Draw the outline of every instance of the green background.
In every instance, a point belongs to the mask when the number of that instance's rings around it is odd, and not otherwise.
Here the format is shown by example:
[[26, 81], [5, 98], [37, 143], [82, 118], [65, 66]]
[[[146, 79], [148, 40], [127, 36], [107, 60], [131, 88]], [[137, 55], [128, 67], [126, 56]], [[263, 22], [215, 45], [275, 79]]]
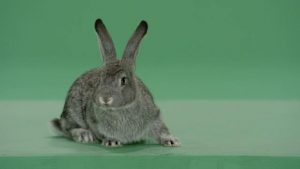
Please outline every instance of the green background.
[[157, 99], [300, 99], [300, 20], [300, 1], [294, 0], [277, 1], [269, 0], [253, 0], [249, 1], [233, 0], [224, 1], [220, 0], [149, 1], [133, 0], [122, 1], [108, 0], [65, 1], [57, 0], [45, 1], [31, 0], [0, 0], [0, 11], [0, 99], [64, 99], [67, 91], [72, 82], [82, 73], [91, 68], [99, 66], [102, 62], [93, 25], [96, 18], [102, 18], [111, 33], [120, 57], [128, 39], [139, 22], [143, 19], [149, 23], [149, 31], [142, 44], [137, 61], [137, 73], [149, 87]]
[[[299, 133], [300, 103], [300, 0], [185, 0], [179, 1], [145, 0], [68, 0], [0, 0], [0, 162], [1, 168], [100, 168], [190, 168], [233, 169], [242, 168], [249, 169], [300, 168], [300, 137]], [[180, 139], [182, 146], [178, 148], [166, 148], [159, 145], [126, 145], [119, 149], [108, 149], [99, 145], [81, 144], [59, 137], [48, 130], [50, 118], [59, 117], [68, 88], [77, 77], [84, 72], [102, 64], [97, 38], [93, 26], [96, 18], [102, 18], [112, 36], [116, 46], [118, 55], [121, 56], [127, 41], [140, 21], [144, 19], [149, 23], [148, 33], [142, 43], [137, 61], [137, 73], [152, 91], [162, 112], [163, 118], [172, 133]]]

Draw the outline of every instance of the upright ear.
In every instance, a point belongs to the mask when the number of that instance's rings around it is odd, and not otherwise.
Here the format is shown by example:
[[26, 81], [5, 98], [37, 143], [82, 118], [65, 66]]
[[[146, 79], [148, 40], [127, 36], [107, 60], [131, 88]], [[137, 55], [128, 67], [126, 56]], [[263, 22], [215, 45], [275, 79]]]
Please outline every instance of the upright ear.
[[148, 27], [147, 22], [143, 20], [140, 23], [131, 37], [128, 42], [125, 49], [122, 59], [122, 63], [131, 68], [132, 69], [134, 69], [135, 65], [135, 60], [137, 53], [139, 45], [142, 39], [147, 32]]
[[95, 29], [98, 35], [99, 42], [104, 64], [108, 64], [116, 61], [117, 60], [116, 55], [116, 53], [113, 42], [104, 24], [101, 19], [97, 19], [95, 22]]

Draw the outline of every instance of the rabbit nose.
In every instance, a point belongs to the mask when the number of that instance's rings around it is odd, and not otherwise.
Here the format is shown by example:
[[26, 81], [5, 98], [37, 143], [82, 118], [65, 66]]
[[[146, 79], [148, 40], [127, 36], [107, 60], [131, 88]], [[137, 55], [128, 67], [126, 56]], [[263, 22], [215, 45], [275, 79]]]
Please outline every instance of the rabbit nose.
[[101, 104], [110, 105], [112, 104], [113, 100], [113, 98], [111, 97], [99, 97], [99, 101]]

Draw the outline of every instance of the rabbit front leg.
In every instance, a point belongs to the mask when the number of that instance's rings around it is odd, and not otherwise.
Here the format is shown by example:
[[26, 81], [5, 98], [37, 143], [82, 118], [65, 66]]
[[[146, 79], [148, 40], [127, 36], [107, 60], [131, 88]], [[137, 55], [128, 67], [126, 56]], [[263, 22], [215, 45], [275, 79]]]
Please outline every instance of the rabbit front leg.
[[121, 142], [115, 139], [108, 138], [104, 138], [103, 140], [102, 138], [102, 145], [106, 146], [107, 147], [121, 147], [122, 146]]
[[77, 142], [84, 143], [93, 143], [97, 142], [96, 138], [95, 137], [91, 131], [86, 129], [80, 128], [75, 128], [70, 130], [70, 134], [73, 140]]
[[165, 146], [176, 147], [180, 145], [180, 143], [178, 139], [171, 135], [168, 129], [162, 120], [160, 118], [156, 120], [150, 125], [149, 132], [149, 136], [154, 139], [159, 143]]

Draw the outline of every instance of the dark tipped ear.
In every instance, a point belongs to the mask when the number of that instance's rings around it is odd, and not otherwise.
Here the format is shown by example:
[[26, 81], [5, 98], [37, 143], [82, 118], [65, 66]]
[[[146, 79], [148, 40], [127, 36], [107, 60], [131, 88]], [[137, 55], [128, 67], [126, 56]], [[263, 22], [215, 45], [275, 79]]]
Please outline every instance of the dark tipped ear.
[[135, 60], [137, 53], [139, 45], [142, 39], [147, 32], [148, 26], [147, 22], [143, 20], [140, 23], [131, 37], [128, 42], [125, 49], [122, 59], [122, 63], [131, 68], [134, 68], [135, 66]]
[[97, 19], [95, 22], [95, 29], [98, 35], [99, 40], [100, 48], [102, 55], [104, 64], [108, 64], [116, 61], [117, 60], [116, 55], [116, 53], [113, 42], [104, 24], [101, 19]]

